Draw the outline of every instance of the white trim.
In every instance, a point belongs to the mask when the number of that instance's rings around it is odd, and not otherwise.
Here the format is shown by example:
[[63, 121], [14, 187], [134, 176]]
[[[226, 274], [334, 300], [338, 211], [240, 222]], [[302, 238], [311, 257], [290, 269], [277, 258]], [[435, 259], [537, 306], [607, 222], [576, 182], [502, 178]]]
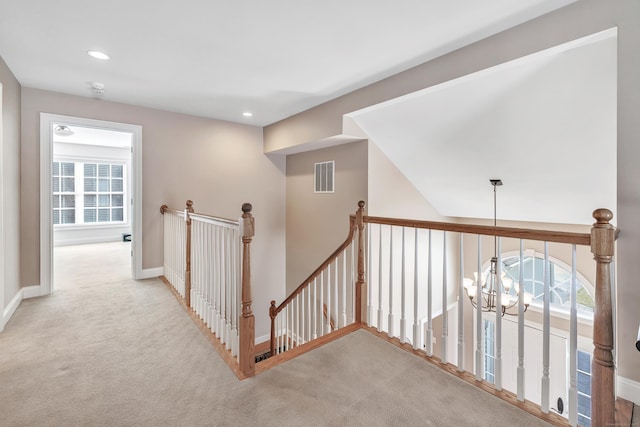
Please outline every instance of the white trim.
[[132, 275], [135, 280], [143, 278], [142, 259], [142, 161], [141, 157], [142, 149], [142, 127], [138, 125], [120, 123], [45, 113], [40, 113], [40, 295], [49, 295], [52, 291], [53, 265], [53, 228], [51, 218], [51, 171], [53, 134], [52, 136], [53, 123], [63, 123], [71, 125], [127, 132], [132, 133], [132, 157], [131, 162], [134, 166], [134, 173], [132, 177], [133, 191], [131, 195], [133, 220], [132, 227], [132, 248]]
[[[5, 204], [2, 198], [5, 193], [4, 188], [4, 160], [3, 149], [4, 145], [3, 140], [3, 87], [0, 81], [0, 311], [3, 311], [4, 307], [4, 296], [5, 290], [4, 275], [5, 269], [4, 265], [5, 261], [4, 250], [4, 243], [6, 240], [4, 234], [4, 223], [3, 208]], [[4, 315], [0, 320], [0, 332], [4, 329], [5, 321], [4, 323]]]
[[255, 338], [255, 344], [257, 345], [265, 342], [269, 342], [270, 340], [270, 334], [268, 334], [266, 335], [260, 336]]
[[11, 318], [23, 300], [40, 296], [40, 286], [36, 285], [35, 286], [21, 287], [6, 308], [2, 312], [2, 318], [0, 318], [0, 332], [3, 331], [5, 326]]
[[20, 304], [23, 298], [23, 292], [22, 288], [21, 288], [3, 311], [3, 314], [0, 325], [0, 331], [4, 330], [5, 326], [13, 315]]
[[122, 241], [122, 236], [114, 236], [96, 237], [84, 238], [62, 239], [56, 239], [55, 243], [55, 247], [64, 246], [78, 245], [87, 244], [98, 243], [117, 242]]
[[31, 286], [23, 287], [21, 288], [22, 294], [22, 299], [28, 299], [37, 297], [41, 296], [40, 291], [40, 286], [34, 285], [36, 286]]
[[136, 280], [137, 280], [161, 277], [164, 273], [164, 268], [162, 267], [158, 267], [154, 268], [142, 269], [139, 274], [136, 278]]
[[617, 390], [616, 395], [622, 398], [635, 403], [636, 405], [640, 405], [640, 383], [621, 376], [617, 376]]

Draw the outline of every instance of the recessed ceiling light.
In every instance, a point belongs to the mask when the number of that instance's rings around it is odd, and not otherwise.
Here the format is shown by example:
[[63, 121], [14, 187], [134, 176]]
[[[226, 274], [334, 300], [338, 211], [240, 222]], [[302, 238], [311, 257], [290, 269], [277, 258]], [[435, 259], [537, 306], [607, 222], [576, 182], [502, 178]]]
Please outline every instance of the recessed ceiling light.
[[90, 50], [86, 53], [90, 56], [94, 58], [102, 60], [106, 60], [110, 59], [110, 56], [105, 53], [98, 51], [97, 51]]
[[243, 116], [248, 117], [252, 117], [253, 115], [253, 113], [246, 111], [248, 112], [243, 112]]

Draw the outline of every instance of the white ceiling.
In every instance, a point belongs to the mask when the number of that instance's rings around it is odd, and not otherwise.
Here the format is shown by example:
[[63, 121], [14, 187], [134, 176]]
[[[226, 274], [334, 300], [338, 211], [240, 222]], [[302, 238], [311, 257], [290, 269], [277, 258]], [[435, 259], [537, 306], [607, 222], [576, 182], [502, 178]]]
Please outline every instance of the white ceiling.
[[[189, 114], [263, 126], [274, 122], [570, 3], [576, 0], [451, 0], [447, 1], [425, 0], [372, 1], [368, 0], [328, 0], [313, 2], [294, 0], [246, 0], [230, 1], [208, 0], [112, 0], [99, 2], [87, 0], [0, 0], [0, 54], [23, 86], [91, 97], [90, 83], [96, 80], [105, 84], [104, 99]], [[89, 49], [101, 50], [111, 55], [111, 61], [99, 61], [85, 55]], [[253, 118], [242, 117], [244, 111], [253, 111]]]
[[593, 222], [591, 211], [603, 207], [616, 211], [616, 154], [617, 32], [613, 29], [373, 106], [348, 115], [403, 173], [441, 215], [453, 217], [493, 218], [493, 194], [489, 179], [501, 178], [505, 185], [498, 188], [498, 219], [559, 223], [589, 224]]

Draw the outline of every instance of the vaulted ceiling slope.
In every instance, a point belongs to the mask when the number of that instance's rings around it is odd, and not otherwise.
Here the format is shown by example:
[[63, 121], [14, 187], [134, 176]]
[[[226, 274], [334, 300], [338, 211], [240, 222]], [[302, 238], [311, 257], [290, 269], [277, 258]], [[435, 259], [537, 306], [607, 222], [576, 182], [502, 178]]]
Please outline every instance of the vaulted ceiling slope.
[[554, 223], [591, 224], [591, 212], [602, 206], [616, 211], [616, 155], [617, 31], [613, 29], [600, 33], [355, 112], [348, 115], [387, 156], [441, 215], [453, 217], [493, 218], [493, 208], [491, 178], [501, 178], [505, 185], [498, 188], [498, 219]]
[[[183, 0], [179, 2], [151, 0], [112, 0], [104, 2], [81, 0], [0, 0], [0, 54], [23, 86], [92, 97], [91, 82], [102, 82], [105, 87], [103, 99], [188, 114], [264, 126], [571, 3], [576, 0], [502, 0], [470, 1], [403, 0], [390, 2], [360, 0], [309, 2], [290, 0], [258, 1]], [[100, 50], [112, 56], [108, 62], [87, 57], [87, 50]], [[253, 117], [244, 117], [242, 112], [253, 112]]]

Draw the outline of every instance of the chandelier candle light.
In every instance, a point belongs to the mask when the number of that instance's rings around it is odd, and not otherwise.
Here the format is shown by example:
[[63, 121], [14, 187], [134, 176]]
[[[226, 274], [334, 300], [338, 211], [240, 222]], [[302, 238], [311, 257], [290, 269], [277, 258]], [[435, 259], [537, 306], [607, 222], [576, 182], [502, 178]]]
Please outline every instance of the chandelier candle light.
[[[474, 279], [464, 278], [464, 285], [466, 293], [474, 308], [478, 308], [478, 304], [480, 304], [480, 309], [485, 312], [495, 312], [497, 307], [497, 292], [501, 292], [501, 314], [517, 315], [517, 313], [511, 313], [507, 311], [517, 304], [520, 292], [524, 292], [524, 310], [526, 311], [532, 300], [532, 295], [526, 292], [520, 287], [518, 283], [513, 283], [512, 279], [503, 274], [499, 275], [498, 267], [497, 246], [497, 236], [494, 236], [494, 255], [491, 259], [490, 264], [490, 269], [486, 276], [482, 276], [481, 272], [474, 272]], [[497, 220], [496, 187], [504, 185], [500, 179], [490, 179], [490, 182], [493, 187], [494, 199], [494, 227], [497, 227]], [[517, 296], [512, 296], [510, 292], [513, 287]], [[519, 268], [524, 268], [521, 264]], [[477, 291], [480, 287], [480, 293]]]

